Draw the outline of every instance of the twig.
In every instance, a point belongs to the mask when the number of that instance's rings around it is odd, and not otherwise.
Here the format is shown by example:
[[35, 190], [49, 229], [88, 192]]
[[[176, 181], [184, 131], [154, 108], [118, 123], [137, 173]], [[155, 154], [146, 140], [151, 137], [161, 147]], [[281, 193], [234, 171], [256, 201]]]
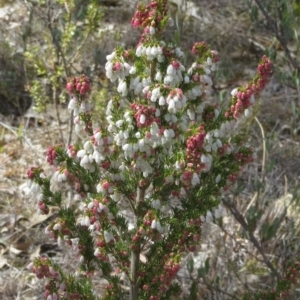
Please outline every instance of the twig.
[[52, 25], [51, 12], [50, 14], [51, 9], [49, 4], [48, 6], [47, 17], [48, 24], [48, 28], [51, 34], [53, 43], [55, 47], [57, 52], [61, 57], [63, 62], [65, 74], [68, 78], [70, 75], [66, 60], [64, 54], [64, 53], [58, 40], [54, 32]]
[[72, 65], [73, 65], [74, 62], [77, 57], [78, 54], [81, 48], [85, 45], [86, 45], [86, 43], [91, 33], [91, 31], [90, 31], [86, 34], [85, 38], [83, 38], [82, 42], [78, 45], [75, 51], [69, 59], [69, 64]]
[[0, 121], [0, 125], [2, 126], [13, 133], [17, 138], [18, 136], [17, 132], [8, 125], [7, 125], [4, 123]]
[[288, 180], [286, 175], [284, 175], [284, 184], [285, 182], [284, 187], [284, 194], [286, 195], [288, 192]]
[[244, 212], [249, 210], [252, 205], [255, 201], [257, 201], [259, 194], [260, 193], [256, 192], [255, 193], [251, 200], [247, 206], [245, 211]]
[[62, 143], [65, 145], [64, 140], [64, 136], [61, 128], [62, 124], [59, 111], [58, 104], [57, 89], [55, 85], [53, 87], [53, 95], [55, 107], [57, 119], [58, 121], [58, 127], [61, 138]]
[[[56, 49], [57, 56], [60, 57], [61, 57], [63, 63], [64, 69], [65, 74], [66, 78], [70, 77], [70, 74], [65, 56], [60, 44], [54, 32], [52, 25], [51, 13], [50, 12], [51, 10], [49, 2], [48, 5], [47, 18], [48, 24], [48, 28], [52, 37], [52, 40], [54, 45]], [[70, 118], [70, 128], [68, 141], [68, 145], [71, 144], [73, 129], [73, 111]], [[55, 101], [55, 105], [57, 105], [56, 102], [56, 98]], [[59, 119], [59, 124], [61, 123]], [[59, 113], [58, 116], [59, 118]]]
[[[225, 291], [206, 282], [203, 277], [204, 282], [200, 281], [201, 280], [197, 281], [197, 282], [208, 287], [208, 289], [212, 289], [220, 293], [222, 293], [230, 297], [232, 298], [230, 299], [240, 299], [236, 297], [236, 296]], [[188, 276], [190, 277], [182, 276], [176, 276], [180, 279], [178, 280], [183, 279], [193, 281], [195, 280], [192, 277], [192, 275]]]
[[262, 159], [262, 163], [261, 178], [261, 182], [264, 182], [265, 177], [265, 173], [266, 157], [266, 140], [264, 130], [262, 125], [258, 119], [257, 117], [254, 117], [255, 120], [259, 126], [261, 131], [262, 139], [263, 152]]
[[[262, 163], [261, 178], [261, 182], [263, 183], [265, 179], [265, 174], [266, 156], [266, 142], [264, 130], [262, 125], [258, 119], [257, 117], [254, 117], [255, 120], [259, 126], [261, 131], [262, 139], [263, 152], [262, 159]], [[254, 202], [258, 200], [259, 194], [259, 192], [256, 192], [247, 206], [246, 211], [251, 207]], [[240, 228], [241, 224], [240, 223], [238, 228]]]
[[261, 246], [251, 230], [249, 230], [248, 225], [245, 219], [240, 213], [237, 208], [235, 204], [227, 198], [223, 198], [222, 201], [224, 204], [230, 211], [235, 218], [241, 225], [248, 234], [251, 241], [258, 250], [262, 256], [264, 262], [267, 266], [272, 272], [277, 279], [278, 281], [281, 277], [280, 274], [279, 274], [268, 259], [263, 250]]
[[[138, 281], [139, 275], [138, 277], [139, 264], [139, 260], [141, 249], [141, 248], [139, 244], [137, 246], [136, 244], [134, 248], [131, 252], [131, 264], [130, 269], [131, 267], [130, 273], [131, 271], [130, 290], [130, 300], [137, 300], [138, 298], [139, 290]], [[138, 187], [137, 189], [136, 206], [140, 203], [144, 201], [146, 188], [144, 187]]]
[[70, 125], [69, 125], [70, 127], [68, 141], [68, 145], [70, 145], [72, 140], [73, 126], [73, 116], [74, 118], [73, 109], [71, 112], [70, 121]]
[[211, 285], [211, 284], [206, 282], [205, 278], [203, 278], [204, 283], [203, 281], [203, 283], [201, 281], [200, 283], [204, 284], [209, 288], [209, 289], [214, 290], [218, 292], [228, 296], [232, 299], [240, 299], [238, 298], [232, 294], [229, 293], [215, 286]]

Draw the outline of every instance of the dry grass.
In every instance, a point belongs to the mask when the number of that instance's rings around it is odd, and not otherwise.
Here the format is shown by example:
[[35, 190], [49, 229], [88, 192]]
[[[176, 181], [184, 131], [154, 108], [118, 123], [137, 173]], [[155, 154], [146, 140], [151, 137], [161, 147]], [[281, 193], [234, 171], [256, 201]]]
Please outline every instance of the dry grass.
[[[255, 145], [258, 155], [257, 161], [245, 170], [239, 182], [238, 192], [229, 196], [235, 203], [241, 214], [247, 218], [253, 208], [262, 213], [253, 228], [254, 235], [258, 239], [263, 250], [278, 272], [282, 273], [291, 259], [299, 255], [299, 247], [298, 188], [300, 172], [299, 153], [299, 134], [297, 126], [300, 117], [293, 113], [293, 103], [299, 104], [299, 93], [281, 84], [275, 76], [267, 90], [262, 96], [258, 117], [261, 127], [254, 121], [249, 128], [251, 143]], [[33, 165], [41, 165], [47, 172], [51, 170], [45, 162], [45, 153], [47, 146], [61, 143], [57, 121], [44, 114], [42, 126], [30, 126], [25, 118], [18, 119], [19, 127], [12, 127], [12, 119], [2, 117], [0, 121], [0, 299], [43, 299], [42, 290], [43, 282], [37, 279], [26, 270], [26, 265], [37, 255], [41, 254], [50, 256], [62, 265], [69, 268], [76, 269], [74, 253], [57, 248], [54, 242], [44, 235], [44, 228], [49, 220], [35, 215], [35, 200], [26, 196], [26, 170]], [[185, 50], [190, 49], [195, 40], [206, 40], [216, 49], [220, 51], [222, 61], [217, 78], [216, 95], [245, 83], [244, 79], [251, 76], [259, 56], [272, 40], [266, 29], [253, 27], [251, 23], [243, 1], [207, 1], [201, 1], [198, 9], [190, 10], [195, 16], [186, 16], [183, 23], [182, 46]], [[215, 224], [208, 224], [203, 228], [201, 248], [198, 254], [194, 256], [196, 267], [200, 268], [206, 258], [210, 258], [210, 270], [205, 280], [199, 280], [199, 299], [230, 299], [230, 295], [235, 295], [238, 300], [244, 289], [263, 290], [272, 286], [274, 281], [258, 250], [249, 239], [247, 234], [230, 213], [226, 212], [222, 221]], [[110, 7], [105, 18], [106, 25], [114, 31], [119, 30], [118, 40], [112, 40], [110, 33], [103, 36], [103, 54], [109, 53], [117, 42], [128, 46], [134, 46], [138, 34], [126, 34], [131, 30], [128, 24], [132, 12], [121, 7]], [[262, 228], [266, 222], [272, 223], [276, 217], [283, 218], [275, 236], [268, 240], [262, 235]], [[180, 278], [187, 290], [191, 282], [187, 270], [180, 272]], [[212, 284], [217, 276], [221, 279], [219, 286]], [[63, 125], [62, 131], [68, 132], [67, 125]], [[289, 299], [299, 299], [296, 293]], [[19, 36], [10, 32], [10, 38]], [[55, 218], [54, 210], [49, 218]], [[102, 289], [102, 284], [98, 283], [97, 288]]]

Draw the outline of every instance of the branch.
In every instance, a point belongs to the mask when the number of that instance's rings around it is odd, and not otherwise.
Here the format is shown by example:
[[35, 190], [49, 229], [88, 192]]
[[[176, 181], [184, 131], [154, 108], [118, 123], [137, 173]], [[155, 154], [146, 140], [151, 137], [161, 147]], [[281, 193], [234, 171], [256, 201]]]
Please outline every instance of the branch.
[[263, 250], [261, 246], [251, 230], [249, 230], [248, 225], [244, 217], [241, 215], [236, 206], [233, 202], [228, 199], [223, 198], [222, 201], [224, 204], [230, 211], [235, 218], [241, 225], [248, 234], [251, 241], [258, 250], [262, 256], [264, 262], [267, 266], [272, 272], [277, 279], [278, 280], [280, 280], [281, 276], [280, 275], [268, 259]]
[[[70, 77], [71, 74], [70, 74], [65, 56], [60, 44], [56, 36], [52, 25], [51, 10], [50, 4], [48, 2], [47, 19], [48, 23], [47, 21], [48, 28], [52, 37], [52, 40], [54, 45], [56, 49], [57, 56], [60, 56], [62, 59], [63, 64], [66, 78]], [[68, 140], [68, 145], [71, 144], [73, 128], [73, 110], [72, 113], [70, 120], [70, 128]]]
[[48, 7], [47, 14], [48, 28], [51, 34], [53, 43], [55, 47], [57, 52], [61, 57], [63, 62], [65, 74], [67, 78], [68, 77], [70, 76], [70, 73], [68, 69], [66, 60], [64, 54], [64, 53], [58, 40], [54, 32], [52, 25], [51, 12], [50, 14], [51, 9], [50, 4]]

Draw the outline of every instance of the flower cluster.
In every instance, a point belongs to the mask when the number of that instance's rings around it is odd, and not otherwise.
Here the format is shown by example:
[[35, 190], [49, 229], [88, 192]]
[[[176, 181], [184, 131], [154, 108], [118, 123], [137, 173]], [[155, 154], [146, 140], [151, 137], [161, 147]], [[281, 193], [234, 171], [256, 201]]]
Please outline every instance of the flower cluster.
[[[178, 46], [161, 40], [157, 32], [162, 31], [166, 23], [166, 0], [156, 0], [145, 6], [139, 6], [131, 22], [134, 27], [143, 26], [144, 31], [136, 49], [126, 50], [118, 47], [109, 55], [105, 66], [107, 78], [117, 84], [116, 94], [108, 103], [106, 112], [107, 128], [93, 128], [89, 98], [91, 88], [89, 79], [84, 75], [70, 79], [66, 86], [71, 98], [68, 108], [73, 111], [75, 130], [79, 134], [83, 129], [89, 137], [80, 145], [71, 145], [65, 150], [60, 146], [50, 147], [47, 152], [47, 162], [56, 168], [54, 179], [61, 184], [70, 184], [74, 192], [74, 198], [82, 202], [79, 215], [62, 206], [62, 195], [51, 191], [49, 183], [39, 169], [32, 169], [27, 173], [32, 185], [39, 187], [38, 208], [41, 213], [47, 213], [48, 206], [55, 205], [61, 209], [59, 219], [47, 228], [47, 232], [60, 243], [64, 242], [77, 247], [80, 265], [86, 276], [93, 273], [95, 266], [99, 267], [105, 278], [111, 278], [110, 273], [114, 271], [131, 284], [131, 299], [137, 300], [137, 294], [143, 299], [162, 299], [167, 292], [170, 297], [180, 295], [181, 290], [175, 283], [175, 277], [181, 265], [181, 258], [189, 251], [195, 251], [199, 242], [202, 224], [221, 217], [222, 213], [219, 196], [236, 182], [239, 173], [245, 164], [253, 161], [253, 150], [242, 142], [235, 128], [237, 119], [250, 112], [255, 97], [265, 85], [271, 73], [272, 63], [264, 56], [258, 68], [256, 77], [244, 87], [237, 88], [232, 93], [230, 107], [221, 107], [211, 98], [212, 84], [212, 73], [216, 70], [219, 60], [218, 51], [212, 50], [206, 42], [195, 43], [192, 50], [196, 59], [188, 69], [183, 65], [184, 55]], [[104, 299], [114, 299], [118, 284], [116, 279], [109, 283]], [[137, 264], [144, 249], [146, 258], [145, 264]]]
[[48, 147], [46, 154], [46, 158], [47, 162], [51, 165], [55, 165], [56, 164], [55, 160], [56, 156], [56, 151], [54, 147], [50, 146], [51, 147]]
[[[136, 123], [138, 127], [149, 127], [155, 120], [155, 115], [156, 109], [153, 107], [147, 107], [147, 106], [134, 103], [130, 105], [131, 109], [135, 111], [134, 118], [136, 119]], [[157, 120], [158, 122], [160, 121], [158, 120]]]
[[68, 107], [69, 110], [73, 111], [75, 130], [77, 133], [83, 130], [89, 134], [91, 134], [91, 130], [92, 126], [90, 112], [92, 107], [88, 101], [89, 100], [89, 96], [91, 92], [91, 86], [89, 78], [85, 75], [80, 75], [79, 77], [71, 78], [69, 79], [67, 85], [66, 83], [66, 88], [69, 93], [71, 97]]
[[147, 291], [149, 291], [153, 293], [149, 298], [150, 299], [154, 300], [158, 300], [163, 296], [170, 286], [173, 280], [176, 276], [178, 272], [180, 269], [180, 264], [172, 259], [168, 259], [168, 257], [165, 257], [166, 262], [164, 266], [163, 267], [163, 272], [164, 273], [159, 276], [154, 276], [151, 283], [153, 285], [159, 283], [158, 291], [154, 296], [154, 292], [150, 285], [145, 284], [142, 288]]
[[254, 104], [255, 100], [254, 96], [259, 94], [263, 90], [267, 83], [272, 72], [272, 63], [265, 55], [263, 57], [259, 65], [258, 65], [256, 77], [243, 88], [238, 88], [234, 89], [231, 93], [232, 97], [232, 104], [229, 112], [225, 112], [225, 116], [227, 117], [234, 116], [232, 117], [237, 118], [244, 113], [246, 117], [250, 116], [252, 112], [252, 105]]
[[91, 92], [91, 88], [90, 81], [88, 77], [84, 75], [81, 75], [81, 76], [73, 78], [71, 78], [68, 82], [66, 86], [67, 91], [72, 95], [76, 94], [85, 95], [90, 93]]
[[131, 21], [131, 25], [135, 28], [140, 27], [144, 27], [145, 32], [152, 34], [156, 33], [156, 27], [159, 27], [164, 18], [167, 13], [167, 5], [166, 1], [162, 1], [159, 0], [155, 1], [151, 1], [149, 5], [144, 6], [138, 5], [137, 10], [134, 15]]
[[48, 282], [45, 286], [44, 296], [47, 300], [70, 299], [85, 299], [89, 300], [96, 299], [92, 293], [86, 292], [84, 290], [81, 283], [75, 281], [75, 278], [71, 276], [68, 278], [64, 278], [61, 273], [61, 270], [59, 270], [58, 266], [54, 265], [49, 258], [41, 257], [37, 258], [26, 267], [40, 279], [47, 278]]
[[202, 152], [204, 147], [206, 134], [203, 126], [200, 126], [198, 130], [199, 132], [192, 136], [188, 138], [186, 144], [187, 148], [186, 150], [187, 162], [192, 165], [195, 169], [199, 168], [202, 161], [201, 160]]
[[44, 295], [47, 300], [56, 300], [61, 298], [62, 297], [66, 296], [65, 291], [65, 285], [62, 280], [62, 278], [59, 272], [58, 272], [52, 267], [51, 263], [48, 258], [44, 257], [42, 257], [37, 259], [26, 267], [40, 279], [44, 278], [50, 278], [51, 282], [45, 287], [45, 290]]

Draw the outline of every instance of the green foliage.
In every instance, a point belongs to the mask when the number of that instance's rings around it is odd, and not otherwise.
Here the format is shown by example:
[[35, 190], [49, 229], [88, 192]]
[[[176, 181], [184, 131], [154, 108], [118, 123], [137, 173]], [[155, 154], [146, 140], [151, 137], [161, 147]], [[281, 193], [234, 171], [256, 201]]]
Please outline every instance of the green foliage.
[[201, 280], [201, 278], [205, 278], [209, 273], [210, 269], [210, 259], [209, 257], [207, 258], [202, 266], [196, 270], [196, 276], [197, 277], [193, 276], [194, 268], [194, 260], [192, 257], [188, 260], [187, 265], [187, 269], [189, 273], [191, 280], [192, 278], [192, 283], [189, 290], [189, 295], [187, 299], [185, 300], [197, 300], [198, 294], [197, 296], [199, 280]]
[[210, 268], [209, 261], [211, 259], [207, 258], [205, 261], [204, 266], [199, 268], [197, 271], [198, 277], [199, 278], [206, 276], [208, 273]]
[[248, 227], [250, 231], [254, 232], [256, 229], [257, 223], [261, 218], [263, 214], [263, 211], [258, 209], [259, 208], [255, 207], [252, 206], [247, 210], [246, 215], [246, 219], [249, 227]]
[[51, 99], [50, 99], [49, 95], [46, 94], [46, 92], [45, 88], [40, 80], [33, 80], [29, 88], [30, 95], [35, 99], [35, 108], [37, 112], [41, 112], [46, 110], [46, 104], [50, 102]]
[[277, 216], [274, 220], [265, 222], [262, 227], [261, 237], [262, 241], [267, 241], [276, 236], [278, 230], [281, 224], [282, 220], [278, 217]]

